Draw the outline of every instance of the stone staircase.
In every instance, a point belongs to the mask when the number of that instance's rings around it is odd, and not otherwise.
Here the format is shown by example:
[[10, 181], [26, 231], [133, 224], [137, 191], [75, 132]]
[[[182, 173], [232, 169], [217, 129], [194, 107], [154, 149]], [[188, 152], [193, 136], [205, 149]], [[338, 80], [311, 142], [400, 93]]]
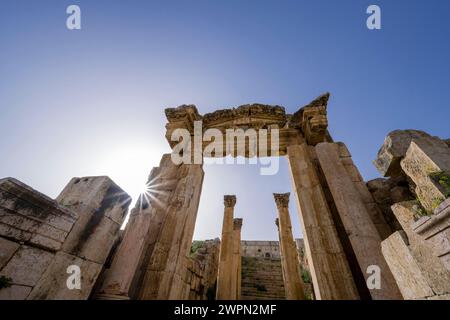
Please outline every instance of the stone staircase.
[[277, 259], [257, 257], [242, 257], [242, 273], [241, 296], [241, 300], [278, 300], [285, 299], [285, 291], [283, 282], [281, 260]]

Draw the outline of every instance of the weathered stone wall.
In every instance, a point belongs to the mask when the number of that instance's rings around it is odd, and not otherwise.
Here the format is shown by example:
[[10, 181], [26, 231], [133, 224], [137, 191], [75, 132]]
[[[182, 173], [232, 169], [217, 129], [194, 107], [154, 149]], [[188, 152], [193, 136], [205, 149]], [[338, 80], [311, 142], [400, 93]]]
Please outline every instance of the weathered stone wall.
[[[394, 176], [387, 180], [376, 180], [368, 183], [371, 188], [375, 198], [379, 197], [380, 202], [386, 205], [392, 203], [391, 210], [399, 225], [398, 230], [382, 243], [382, 252], [405, 299], [450, 299], [450, 199], [450, 149], [447, 143], [436, 137], [431, 136], [422, 131], [408, 130], [397, 130], [389, 134], [379, 152], [378, 157], [375, 163], [380, 172], [387, 176]], [[390, 188], [393, 181], [401, 181], [403, 185]]]
[[[9, 178], [0, 180], [0, 275], [7, 281], [7, 286], [0, 289], [0, 299], [85, 299], [89, 297], [106, 260], [117, 238], [119, 229], [127, 211], [131, 199], [107, 177], [87, 177], [85, 178], [74, 178], [55, 201], [14, 179]], [[67, 271], [69, 266], [79, 266], [81, 278], [81, 289], [69, 289], [66, 282], [69, 275]]]
[[196, 251], [192, 252], [190, 256], [186, 258], [186, 276], [185, 281], [189, 291], [185, 293], [185, 299], [192, 300], [215, 300], [215, 295], [216, 283], [218, 271], [219, 254], [220, 246], [220, 241], [218, 238], [213, 240], [198, 241], [194, 241], [193, 249]]
[[280, 259], [279, 242], [277, 241], [251, 241], [245, 240], [241, 241], [242, 251], [242, 256], [250, 257], [254, 257], [271, 258]]

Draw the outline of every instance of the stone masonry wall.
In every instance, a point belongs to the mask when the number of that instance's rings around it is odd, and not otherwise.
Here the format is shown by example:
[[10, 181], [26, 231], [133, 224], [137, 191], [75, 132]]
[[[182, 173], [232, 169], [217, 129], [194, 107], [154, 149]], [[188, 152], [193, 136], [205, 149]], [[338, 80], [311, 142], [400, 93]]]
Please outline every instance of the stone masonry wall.
[[[20, 182], [12, 178], [0, 179], [0, 274], [2, 286], [0, 288], [0, 299], [85, 299], [89, 297], [106, 260], [116, 240], [131, 198], [107, 177], [73, 178], [57, 199], [53, 200]], [[80, 273], [81, 289], [71, 289], [67, 287], [68, 267], [78, 266]]]

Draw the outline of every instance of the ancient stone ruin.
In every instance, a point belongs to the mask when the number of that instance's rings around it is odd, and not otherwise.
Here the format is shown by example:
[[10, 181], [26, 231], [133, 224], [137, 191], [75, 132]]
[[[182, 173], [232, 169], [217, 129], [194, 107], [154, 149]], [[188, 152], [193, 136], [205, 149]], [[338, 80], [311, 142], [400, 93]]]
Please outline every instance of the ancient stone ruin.
[[[234, 300], [247, 299], [365, 299], [450, 299], [450, 142], [417, 130], [397, 130], [388, 134], [374, 163], [384, 178], [365, 182], [352, 160], [352, 156], [344, 143], [334, 141], [328, 131], [327, 107], [329, 94], [324, 94], [292, 114], [286, 114], [283, 107], [252, 104], [201, 115], [193, 104], [165, 110], [168, 119], [166, 137], [172, 149], [176, 145], [171, 138], [176, 129], [186, 129], [195, 140], [195, 121], [202, 120], [203, 130], [214, 129], [223, 132], [230, 128], [262, 130], [277, 127], [279, 131], [279, 148], [270, 150], [270, 156], [286, 156], [289, 162], [293, 193], [274, 194], [274, 214], [280, 241], [245, 241], [240, 238], [246, 221], [235, 217], [234, 208], [237, 200], [234, 195], [225, 195], [221, 240], [192, 241], [204, 176], [202, 164], [174, 163], [170, 154], [163, 155], [159, 166], [152, 169], [148, 179], [149, 192], [138, 199], [124, 231], [120, 230], [132, 199], [108, 177], [91, 177], [73, 178], [56, 199], [52, 199], [12, 178], [0, 179], [0, 299], [102, 299], [113, 300], [146, 299]], [[304, 239], [294, 240], [288, 204], [292, 199], [297, 204]], [[239, 154], [239, 145], [249, 146], [245, 138], [231, 149], [224, 147], [228, 156], [262, 156], [259, 152]], [[209, 145], [203, 140], [200, 153]], [[269, 141], [274, 139], [269, 130]]]

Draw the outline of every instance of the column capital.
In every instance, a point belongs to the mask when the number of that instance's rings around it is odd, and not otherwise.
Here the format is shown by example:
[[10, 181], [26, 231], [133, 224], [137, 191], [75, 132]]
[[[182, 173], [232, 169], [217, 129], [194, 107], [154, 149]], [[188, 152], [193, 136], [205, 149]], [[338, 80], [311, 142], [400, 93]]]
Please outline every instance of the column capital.
[[243, 219], [241, 218], [234, 218], [233, 221], [233, 229], [236, 230], [240, 230], [242, 227]]
[[234, 207], [236, 203], [236, 196], [234, 195], [224, 195], [224, 203], [225, 207]]
[[289, 199], [290, 193], [282, 193], [284, 194], [273, 193], [276, 204], [278, 208], [287, 208], [289, 203]]

